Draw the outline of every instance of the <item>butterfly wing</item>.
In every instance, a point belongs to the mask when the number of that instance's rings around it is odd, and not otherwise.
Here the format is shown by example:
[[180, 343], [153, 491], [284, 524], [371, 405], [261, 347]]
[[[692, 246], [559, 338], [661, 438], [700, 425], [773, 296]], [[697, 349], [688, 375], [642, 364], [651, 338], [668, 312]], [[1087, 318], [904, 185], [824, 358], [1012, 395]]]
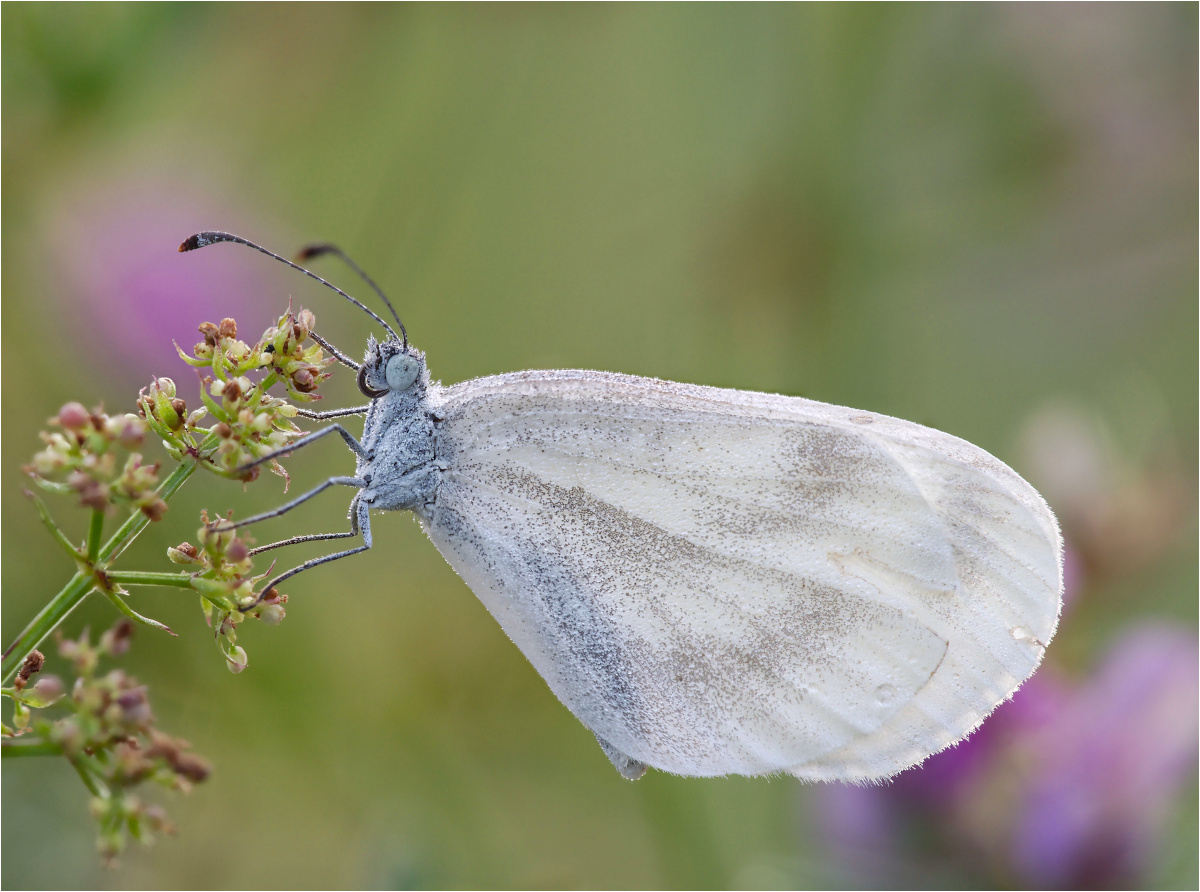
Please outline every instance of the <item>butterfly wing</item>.
[[787, 772], [811, 779], [869, 779], [890, 776], [966, 735], [1036, 669], [1057, 622], [1061, 588], [1061, 542], [1052, 513], [1032, 487], [997, 459], [959, 439], [909, 422], [806, 400], [594, 372], [525, 372], [475, 380], [431, 393], [442, 479], [434, 502], [418, 513], [431, 539], [572, 712], [594, 732], [620, 769], [635, 761], [685, 776]]

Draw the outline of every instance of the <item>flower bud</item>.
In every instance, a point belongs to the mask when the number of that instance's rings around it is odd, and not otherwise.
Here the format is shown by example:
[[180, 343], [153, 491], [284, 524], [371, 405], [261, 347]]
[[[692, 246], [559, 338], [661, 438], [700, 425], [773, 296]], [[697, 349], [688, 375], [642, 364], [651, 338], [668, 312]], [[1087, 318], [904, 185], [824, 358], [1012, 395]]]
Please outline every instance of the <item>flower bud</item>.
[[28, 654], [23, 663], [18, 673], [17, 679], [23, 687], [25, 682], [31, 677], [41, 671], [44, 665], [45, 658], [41, 651], [35, 649]]
[[29, 705], [40, 708], [48, 706], [56, 702], [64, 696], [65, 690], [63, 683], [58, 677], [51, 675], [41, 677], [21, 698]]
[[315, 316], [309, 309], [302, 309], [296, 314], [293, 329], [293, 336], [298, 343], [304, 341], [315, 327]]
[[69, 755], [79, 752], [84, 743], [84, 734], [76, 722], [70, 720], [58, 721], [52, 726], [51, 735], [51, 740], [56, 743]]
[[292, 374], [291, 379], [296, 389], [303, 393], [309, 393], [316, 389], [316, 379], [313, 369], [309, 367], [302, 367]]
[[122, 619], [102, 635], [99, 646], [111, 656], [120, 656], [129, 650], [131, 640], [135, 630], [134, 624], [129, 619]]
[[71, 402], [64, 405], [57, 416], [58, 423], [66, 429], [77, 431], [86, 427], [91, 421], [91, 414], [79, 402]]
[[202, 782], [208, 777], [211, 771], [211, 767], [208, 762], [199, 756], [188, 752], [180, 752], [171, 762], [172, 769], [181, 776], [194, 783]]
[[235, 537], [226, 548], [225, 553], [225, 559], [230, 563], [240, 563], [248, 558], [249, 554], [249, 550], [243, 540]]
[[219, 334], [219, 327], [211, 322], [203, 322], [198, 327], [198, 331], [205, 337], [205, 344], [211, 347], [216, 345]]
[[144, 423], [134, 415], [128, 414], [111, 418], [108, 423], [109, 434], [114, 437], [121, 446], [127, 449], [137, 448], [143, 442], [146, 430]]
[[237, 325], [235, 320], [227, 317], [222, 320], [218, 328], [218, 335], [222, 338], [237, 338]]
[[160, 498], [155, 497], [139, 506], [139, 510], [152, 522], [157, 522], [161, 521], [166, 512], [168, 507], [166, 502]]
[[248, 666], [248, 658], [244, 649], [240, 646], [233, 646], [226, 654], [226, 665], [230, 672], [237, 674], [243, 671]]
[[187, 564], [199, 562], [198, 550], [189, 543], [185, 542], [176, 547], [169, 547], [167, 550], [168, 557], [173, 563], [180, 564]]
[[227, 439], [231, 437], [233, 433], [232, 427], [224, 422], [220, 422], [214, 427], [214, 431], [221, 439]]
[[242, 397], [242, 390], [237, 380], [232, 380], [225, 383], [223, 388], [220, 394], [223, 400], [232, 403], [239, 401]]
[[170, 400], [170, 406], [175, 414], [174, 424], [168, 420], [168, 427], [173, 430], [177, 430], [178, 428], [182, 427], [187, 414], [186, 404], [184, 400], [177, 398]]
[[109, 500], [109, 488], [82, 472], [74, 472], [67, 477], [67, 482], [80, 496], [80, 501], [83, 506], [101, 510], [107, 507]]
[[275, 626], [280, 624], [286, 616], [286, 611], [279, 603], [273, 604], [265, 604], [259, 611], [259, 619], [265, 624], [271, 626]]
[[145, 726], [153, 722], [153, 717], [147, 697], [145, 687], [138, 687], [124, 692], [118, 696], [116, 702], [120, 709], [120, 718], [125, 725], [136, 727]]

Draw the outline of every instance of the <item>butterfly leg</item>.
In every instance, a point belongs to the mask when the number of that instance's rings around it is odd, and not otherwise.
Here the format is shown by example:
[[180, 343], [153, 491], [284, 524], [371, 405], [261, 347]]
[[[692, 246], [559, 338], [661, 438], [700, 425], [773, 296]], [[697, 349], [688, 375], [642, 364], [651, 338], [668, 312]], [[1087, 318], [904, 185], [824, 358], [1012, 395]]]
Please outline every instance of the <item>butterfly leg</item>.
[[305, 570], [368, 550], [373, 546], [369, 516], [369, 504], [364, 500], [356, 498], [354, 511], [352, 515], [352, 529], [349, 535], [355, 535], [361, 531], [364, 541], [363, 545], [307, 561], [271, 580], [261, 591], [254, 603], [238, 609], [243, 612], [253, 609], [275, 586]]
[[298, 409], [298, 414], [303, 417], [315, 420], [328, 420], [333, 418], [356, 415], [363, 415], [369, 410], [370, 406], [365, 406], [361, 407], [357, 407], [324, 411], [325, 412], [314, 412], [303, 409]]
[[237, 468], [239, 472], [248, 470], [273, 459], [291, 453], [296, 450], [312, 443], [331, 433], [338, 433], [354, 453], [363, 458], [370, 458], [369, 452], [347, 431], [339, 424], [333, 424], [326, 428], [307, 434], [286, 447], [275, 451]]
[[304, 503], [334, 485], [342, 485], [355, 487], [360, 489], [368, 485], [365, 479], [353, 477], [332, 477], [308, 492], [278, 508], [235, 522], [226, 522], [221, 526], [215, 528], [219, 532], [235, 529], [282, 515]]
[[277, 548], [309, 542], [348, 538], [357, 536], [359, 532], [355, 529], [348, 531], [333, 533], [301, 535], [254, 548], [250, 550], [249, 555], [254, 556]]

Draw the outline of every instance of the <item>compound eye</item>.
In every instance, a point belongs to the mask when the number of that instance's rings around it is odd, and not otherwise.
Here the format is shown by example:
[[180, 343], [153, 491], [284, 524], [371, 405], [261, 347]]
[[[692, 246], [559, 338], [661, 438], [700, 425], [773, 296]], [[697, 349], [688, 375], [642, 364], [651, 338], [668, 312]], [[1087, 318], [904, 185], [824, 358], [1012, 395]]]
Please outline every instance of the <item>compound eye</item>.
[[388, 361], [385, 370], [385, 377], [389, 388], [394, 391], [403, 391], [409, 389], [417, 379], [419, 372], [419, 364], [416, 358], [403, 353], [392, 356]]

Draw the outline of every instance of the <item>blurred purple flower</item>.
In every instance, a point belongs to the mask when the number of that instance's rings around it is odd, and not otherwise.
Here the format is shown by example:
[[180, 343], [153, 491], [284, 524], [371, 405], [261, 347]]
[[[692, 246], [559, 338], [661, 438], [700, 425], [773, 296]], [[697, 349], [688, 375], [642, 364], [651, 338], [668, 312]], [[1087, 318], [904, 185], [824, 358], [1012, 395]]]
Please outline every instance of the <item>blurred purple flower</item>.
[[1111, 651], [1098, 671], [1033, 738], [1039, 757], [1021, 802], [1013, 841], [1016, 867], [1032, 882], [1051, 887], [1113, 886], [1129, 883], [1143, 872], [1182, 780], [1196, 767], [1200, 693], [1197, 664], [1200, 654], [1195, 637], [1179, 629], [1145, 627], [1128, 634]]
[[[287, 283], [272, 275], [264, 259], [245, 251], [176, 252], [180, 242], [193, 232], [207, 228], [237, 228], [246, 222], [247, 214], [199, 190], [145, 175], [71, 192], [48, 217], [43, 236], [58, 272], [65, 280], [54, 290], [62, 293], [61, 319], [73, 329], [72, 340], [91, 353], [88, 359], [125, 378], [128, 384], [144, 383], [156, 374], [175, 377], [190, 406], [199, 394], [194, 375], [181, 364], [171, 344], [174, 339], [187, 351], [200, 339], [195, 327], [201, 322], [232, 316], [244, 325], [251, 340], [287, 307]], [[249, 225], [249, 236], [264, 227]]]
[[[1134, 629], [1120, 639], [1089, 678], [1077, 685], [1065, 684], [1045, 666], [966, 741], [880, 787], [828, 786], [817, 792], [821, 835], [855, 876], [903, 875], [915, 866], [904, 858], [907, 844], [919, 839], [925, 855], [956, 862], [965, 874], [989, 869], [998, 883], [1011, 884], [1013, 876], [1026, 885], [1045, 887], [1115, 887], [1134, 883], [1144, 874], [1170, 811], [1196, 764], [1200, 717], [1200, 647], [1195, 636], [1178, 628], [1154, 625]], [[880, 859], [893, 858], [890, 869], [880, 867]]]

